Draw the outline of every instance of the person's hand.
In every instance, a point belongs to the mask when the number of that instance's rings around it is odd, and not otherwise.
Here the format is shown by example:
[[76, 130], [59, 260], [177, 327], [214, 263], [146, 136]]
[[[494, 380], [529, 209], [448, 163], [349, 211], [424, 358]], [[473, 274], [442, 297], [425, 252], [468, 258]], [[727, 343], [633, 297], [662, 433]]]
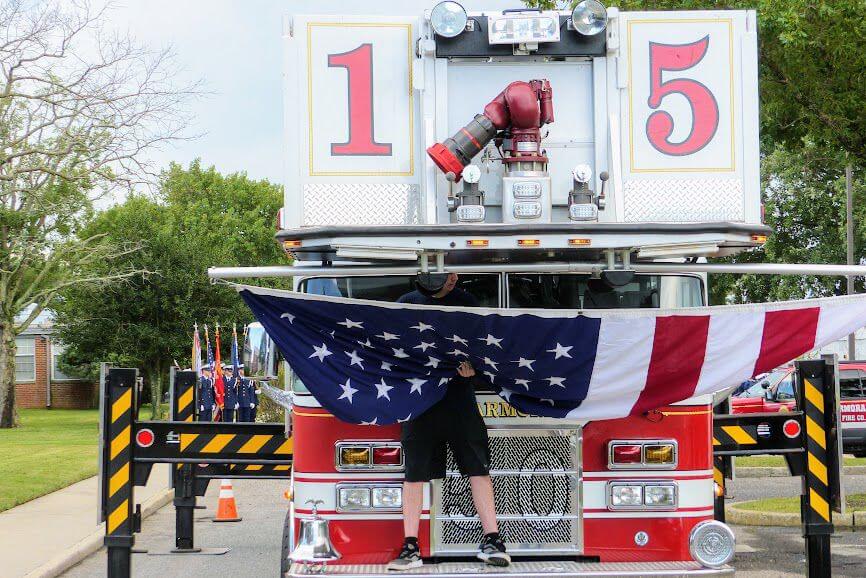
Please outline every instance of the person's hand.
[[475, 375], [475, 371], [472, 365], [467, 361], [462, 361], [458, 366], [457, 371], [460, 376], [466, 378], [472, 377]]

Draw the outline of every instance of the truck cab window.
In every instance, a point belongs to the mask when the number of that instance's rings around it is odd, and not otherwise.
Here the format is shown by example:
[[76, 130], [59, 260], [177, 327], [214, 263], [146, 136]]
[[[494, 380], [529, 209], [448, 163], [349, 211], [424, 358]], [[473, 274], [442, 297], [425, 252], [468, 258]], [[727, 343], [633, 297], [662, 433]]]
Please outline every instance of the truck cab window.
[[512, 308], [598, 309], [692, 307], [704, 305], [702, 280], [697, 277], [688, 276], [636, 275], [633, 281], [621, 287], [611, 287], [587, 274], [511, 274], [508, 278], [509, 303]]

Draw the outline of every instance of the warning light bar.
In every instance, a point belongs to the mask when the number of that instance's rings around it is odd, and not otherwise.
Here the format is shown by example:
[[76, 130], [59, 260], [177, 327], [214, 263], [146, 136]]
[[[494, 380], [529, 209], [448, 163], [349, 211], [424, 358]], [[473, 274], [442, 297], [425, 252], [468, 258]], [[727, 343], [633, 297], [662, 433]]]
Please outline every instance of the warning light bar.
[[754, 242], [763, 244], [767, 241], [768, 237], [767, 235], [762, 235], [756, 234], [751, 236], [752, 241]]
[[485, 239], [469, 239], [465, 242], [467, 247], [487, 247], [489, 244], [489, 240]]
[[591, 240], [584, 238], [570, 238], [567, 243], [572, 246], [591, 246]]
[[283, 244], [284, 249], [289, 249], [301, 247], [302, 243], [300, 240], [285, 240], [284, 239]]
[[540, 246], [540, 239], [517, 239], [517, 245], [523, 247], [535, 247]]

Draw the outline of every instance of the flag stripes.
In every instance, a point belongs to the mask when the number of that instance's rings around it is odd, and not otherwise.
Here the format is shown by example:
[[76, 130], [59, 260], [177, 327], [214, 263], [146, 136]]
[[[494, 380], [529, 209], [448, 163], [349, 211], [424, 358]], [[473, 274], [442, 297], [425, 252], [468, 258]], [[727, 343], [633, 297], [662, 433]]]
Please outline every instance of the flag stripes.
[[824, 397], [822, 392], [809, 378], [804, 378], [804, 397], [805, 401], [807, 465], [806, 479], [808, 491], [808, 501], [811, 512], [818, 517], [820, 521], [830, 523], [830, 494], [827, 465], [828, 461], [827, 446], [827, 433], [822, 425], [825, 421], [824, 414]]
[[213, 454], [236, 454], [240, 456], [261, 454], [292, 455], [293, 447], [292, 438], [287, 439], [282, 435], [246, 434], [203, 434], [180, 433], [180, 453]]

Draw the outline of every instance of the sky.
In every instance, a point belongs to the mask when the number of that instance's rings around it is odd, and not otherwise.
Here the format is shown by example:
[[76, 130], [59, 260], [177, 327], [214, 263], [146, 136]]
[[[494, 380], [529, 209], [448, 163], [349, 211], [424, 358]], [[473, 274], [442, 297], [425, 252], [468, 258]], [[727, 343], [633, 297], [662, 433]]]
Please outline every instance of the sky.
[[[245, 170], [251, 178], [283, 183], [282, 147], [284, 142], [282, 98], [283, 47], [282, 34], [284, 18], [294, 13], [338, 14], [350, 7], [352, 11], [373, 14], [411, 13], [420, 15], [435, 4], [436, 0], [368, 0], [364, 4], [349, 0], [146, 0], [115, 0], [106, 16], [108, 25], [130, 34], [141, 43], [153, 49], [173, 48], [178, 67], [176, 79], [180, 86], [201, 80], [206, 93], [190, 104], [194, 123], [189, 128], [191, 134], [202, 134], [201, 138], [177, 143], [149, 156], [159, 166], [166, 166], [172, 161], [185, 165], [200, 157], [204, 166], [214, 165], [222, 174]], [[520, 0], [463, 1], [467, 8], [521, 6]], [[93, 0], [95, 8], [103, 0]]]

